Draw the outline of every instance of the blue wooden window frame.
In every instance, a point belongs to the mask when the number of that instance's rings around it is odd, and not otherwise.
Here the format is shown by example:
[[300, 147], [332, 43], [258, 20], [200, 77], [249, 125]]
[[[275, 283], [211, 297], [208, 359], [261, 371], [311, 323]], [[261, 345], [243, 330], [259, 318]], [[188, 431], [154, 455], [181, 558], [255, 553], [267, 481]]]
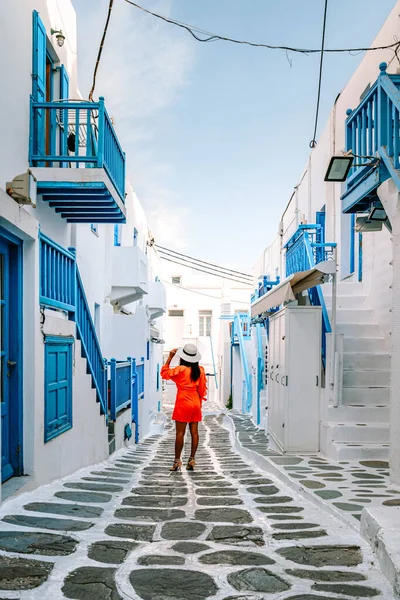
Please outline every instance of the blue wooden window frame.
[[122, 226], [119, 224], [115, 224], [114, 227], [114, 246], [121, 246], [121, 240]]
[[73, 368], [72, 351], [74, 338], [47, 336], [45, 342], [45, 409], [44, 438], [45, 444], [59, 435], [71, 429], [73, 425], [72, 414], [72, 408], [73, 396], [72, 387], [73, 383], [72, 372]]

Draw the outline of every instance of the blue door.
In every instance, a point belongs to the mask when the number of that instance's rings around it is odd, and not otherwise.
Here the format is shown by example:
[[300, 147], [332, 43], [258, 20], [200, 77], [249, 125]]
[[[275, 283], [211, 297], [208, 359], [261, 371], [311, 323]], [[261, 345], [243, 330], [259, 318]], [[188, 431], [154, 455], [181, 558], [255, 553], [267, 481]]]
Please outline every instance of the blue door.
[[20, 247], [11, 243], [7, 239], [0, 236], [0, 383], [1, 417], [2, 481], [5, 481], [13, 476], [22, 474], [22, 461], [21, 436], [22, 427], [21, 392], [21, 365], [20, 356], [22, 344], [20, 333], [21, 320], [20, 309], [21, 305], [20, 284]]

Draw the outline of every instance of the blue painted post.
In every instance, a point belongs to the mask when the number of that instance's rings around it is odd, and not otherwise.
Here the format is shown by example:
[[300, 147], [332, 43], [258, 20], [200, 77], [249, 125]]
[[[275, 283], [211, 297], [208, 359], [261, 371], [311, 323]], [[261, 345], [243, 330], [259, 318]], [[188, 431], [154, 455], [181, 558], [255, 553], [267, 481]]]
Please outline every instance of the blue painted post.
[[104, 145], [105, 137], [105, 114], [104, 97], [99, 97], [98, 110], [98, 144], [97, 167], [102, 168], [104, 164], [104, 153], [105, 149]]
[[145, 357], [141, 357], [141, 361], [143, 366], [142, 369], [142, 383], [143, 393], [142, 397], [144, 400], [145, 394]]
[[383, 62], [379, 64], [380, 74], [378, 80], [378, 120], [377, 124], [378, 140], [378, 150], [383, 146], [387, 146], [388, 142], [387, 136], [388, 110], [387, 103], [386, 101], [387, 97], [380, 83], [382, 78], [386, 76], [387, 63]]
[[[77, 307], [77, 273], [76, 252], [76, 248], [72, 247], [69, 247], [68, 250], [73, 255], [74, 259], [70, 275], [69, 289], [71, 290], [71, 305]], [[77, 319], [77, 309], [70, 317], [72, 321]]]
[[117, 412], [116, 410], [117, 402], [116, 370], [117, 367], [115, 358], [110, 359], [110, 399], [111, 407], [110, 405], [111, 419], [113, 421], [115, 421]]
[[139, 439], [139, 430], [138, 407], [138, 375], [136, 365], [136, 359], [132, 359], [131, 365], [132, 383], [132, 422], [135, 423], [135, 443], [138, 443]]
[[103, 359], [103, 388], [104, 390], [103, 397], [107, 399], [106, 402], [107, 402], [106, 421], [107, 425], [108, 423], [108, 372], [108, 363], [107, 359]]

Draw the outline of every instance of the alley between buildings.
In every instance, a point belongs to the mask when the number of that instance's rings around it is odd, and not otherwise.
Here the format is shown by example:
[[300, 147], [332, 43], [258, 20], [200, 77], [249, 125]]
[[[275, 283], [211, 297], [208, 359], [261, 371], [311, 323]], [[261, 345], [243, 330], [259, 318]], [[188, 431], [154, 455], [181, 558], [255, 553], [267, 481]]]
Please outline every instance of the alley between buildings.
[[[152, 436], [132, 449], [122, 450], [100, 466], [82, 470], [74, 475], [4, 503], [0, 515], [0, 598], [106, 600], [132, 599], [155, 600], [260, 600], [267, 597], [282, 600], [327, 600], [378, 597], [386, 600], [394, 597], [378, 568], [371, 548], [356, 531], [327, 511], [294, 492], [274, 476], [262, 470], [234, 450], [232, 429], [226, 427], [226, 416], [207, 415], [201, 427], [201, 444], [195, 472], [170, 473], [174, 433], [172, 424], [168, 423], [166, 436]], [[253, 448], [257, 451], [257, 440], [253, 440]]]

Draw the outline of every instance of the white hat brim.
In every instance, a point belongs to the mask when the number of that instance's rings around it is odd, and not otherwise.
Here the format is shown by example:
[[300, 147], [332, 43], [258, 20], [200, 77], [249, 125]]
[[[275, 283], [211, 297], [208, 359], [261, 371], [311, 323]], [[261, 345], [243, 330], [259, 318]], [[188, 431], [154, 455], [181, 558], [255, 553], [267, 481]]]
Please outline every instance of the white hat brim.
[[176, 355], [187, 362], [192, 363], [196, 363], [200, 361], [201, 359], [201, 355], [198, 351], [195, 356], [190, 356], [184, 353], [183, 348], [184, 347], [180, 347], [177, 351]]

